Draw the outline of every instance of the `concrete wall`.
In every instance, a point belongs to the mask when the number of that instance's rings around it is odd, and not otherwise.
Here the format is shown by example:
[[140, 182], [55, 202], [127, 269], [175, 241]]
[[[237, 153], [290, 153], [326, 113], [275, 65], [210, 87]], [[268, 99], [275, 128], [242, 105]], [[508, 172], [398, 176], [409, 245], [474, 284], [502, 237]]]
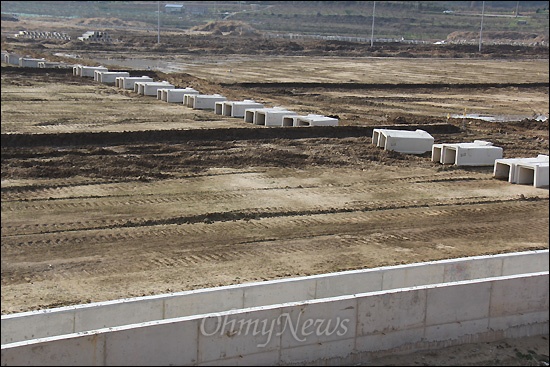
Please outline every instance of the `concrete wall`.
[[2, 345], [1, 365], [219, 365], [352, 364], [367, 363], [373, 355], [383, 353], [413, 352], [420, 349], [457, 345], [470, 342], [489, 342], [505, 338], [548, 333], [549, 277], [547, 271], [535, 273], [435, 284], [312, 300], [249, 308], [142, 323]]
[[549, 271], [549, 250], [540, 250], [517, 253], [482, 256], [342, 272], [221, 287], [153, 296], [125, 299], [7, 315], [2, 316], [1, 340], [2, 344], [96, 329], [177, 317], [190, 316], [195, 314], [226, 311], [235, 308], [244, 308], [330, 297], [438, 283], [476, 279], [529, 272]]

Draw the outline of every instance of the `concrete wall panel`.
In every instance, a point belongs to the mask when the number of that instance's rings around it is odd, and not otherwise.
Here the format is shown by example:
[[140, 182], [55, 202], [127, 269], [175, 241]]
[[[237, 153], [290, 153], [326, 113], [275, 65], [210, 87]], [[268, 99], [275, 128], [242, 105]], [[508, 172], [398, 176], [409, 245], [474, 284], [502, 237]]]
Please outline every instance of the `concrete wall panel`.
[[72, 334], [65, 337], [54, 337], [46, 339], [17, 343], [8, 347], [2, 346], [1, 357], [1, 365], [22, 366], [74, 366], [79, 365], [100, 366], [104, 365], [105, 349], [105, 334], [81, 335]]
[[276, 322], [281, 314], [281, 309], [276, 307], [264, 309], [259, 308], [209, 315], [200, 320], [198, 340], [198, 362], [203, 363], [254, 354], [280, 350], [280, 326]]
[[469, 284], [458, 284], [452, 287], [446, 286], [437, 287], [428, 290], [427, 298], [426, 319], [426, 326], [468, 321], [473, 320], [486, 319], [489, 315], [490, 293], [491, 282], [480, 282]]
[[[491, 295], [490, 316], [495, 317], [520, 314], [545, 310], [549, 309], [548, 276], [542, 276], [538, 275], [532, 277], [514, 278], [494, 283], [492, 289]], [[543, 293], [533, 292], [533, 289], [547, 289]]]
[[377, 292], [368, 297], [361, 297], [358, 301], [358, 334], [359, 336], [392, 332], [401, 330], [416, 329], [423, 326], [425, 321], [426, 311], [427, 294], [425, 289], [402, 291]]
[[199, 320], [189, 320], [185, 322], [165, 322], [153, 325], [133, 327], [111, 332], [105, 334], [106, 341], [105, 360], [105, 365], [124, 365], [131, 366], [144, 365], [148, 366], [191, 365], [197, 362], [197, 345], [199, 326]]
[[282, 335], [281, 336], [281, 348], [287, 348], [302, 347], [308, 345], [316, 345], [328, 342], [352, 338], [356, 336], [357, 316], [357, 298], [349, 296], [347, 297], [338, 297], [322, 300], [311, 301], [298, 304], [282, 305], [281, 318]]

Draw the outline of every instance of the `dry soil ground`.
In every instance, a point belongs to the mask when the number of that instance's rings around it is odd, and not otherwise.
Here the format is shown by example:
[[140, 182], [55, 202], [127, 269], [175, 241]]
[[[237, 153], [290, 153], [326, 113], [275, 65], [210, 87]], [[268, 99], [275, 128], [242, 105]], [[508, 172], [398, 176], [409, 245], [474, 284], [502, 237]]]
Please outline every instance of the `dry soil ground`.
[[[171, 66], [167, 69], [131, 71], [133, 75], [151, 75], [181, 87], [192, 86], [204, 93], [218, 92], [232, 99], [255, 99], [270, 105], [285, 106], [297, 112], [338, 116], [342, 125], [336, 128], [267, 128], [146, 97], [71, 75], [71, 71], [12, 68], [2, 65], [2, 193], [2, 314], [66, 305], [329, 272], [460, 257], [548, 248], [549, 189], [513, 184], [492, 178], [493, 167], [455, 168], [432, 162], [429, 153], [418, 156], [383, 151], [371, 144], [372, 127], [424, 128], [439, 142], [458, 142], [484, 139], [504, 148], [505, 158], [548, 154], [548, 123], [532, 118], [548, 112], [548, 58], [492, 60], [272, 57], [227, 57], [224, 62], [210, 56], [177, 59], [173, 56], [152, 58], [139, 50], [130, 58]], [[540, 337], [469, 346], [374, 362], [382, 364], [536, 365], [548, 358], [548, 337]], [[447, 118], [465, 112], [496, 116], [503, 121]], [[124, 70], [121, 57], [105, 52], [98, 56], [88, 49], [85, 59], [107, 58]]]

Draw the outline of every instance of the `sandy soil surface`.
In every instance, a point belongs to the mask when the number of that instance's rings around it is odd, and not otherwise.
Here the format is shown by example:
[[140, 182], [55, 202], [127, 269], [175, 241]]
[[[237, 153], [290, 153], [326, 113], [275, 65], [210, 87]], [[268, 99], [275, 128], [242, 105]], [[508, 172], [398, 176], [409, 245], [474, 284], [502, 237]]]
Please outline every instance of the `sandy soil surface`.
[[[252, 98], [270, 105], [282, 105], [301, 113], [318, 113], [340, 117], [339, 128], [267, 128], [164, 102], [70, 75], [70, 70], [43, 70], [2, 67], [2, 225], [2, 314], [60, 306], [263, 280], [451, 258], [548, 248], [549, 189], [513, 184], [492, 178], [493, 167], [451, 167], [431, 161], [431, 154], [410, 155], [384, 151], [371, 144], [372, 127], [424, 128], [439, 142], [488, 140], [503, 148], [505, 157], [548, 155], [548, 121], [537, 121], [533, 116], [548, 113], [548, 59], [445, 61], [436, 63], [413, 60], [356, 60], [352, 67], [349, 58], [312, 61], [308, 58], [283, 59], [266, 57], [259, 62], [245, 57], [229, 65], [217, 65], [205, 58], [204, 65], [177, 63], [186, 72], [170, 73], [160, 70], [132, 70], [134, 75], [148, 75], [207, 93], [220, 93], [232, 99]], [[463, 346], [402, 357], [383, 357], [378, 365], [537, 365], [548, 361], [548, 336]], [[502, 117], [503, 121], [449, 118], [464, 111]], [[392, 79], [379, 76], [384, 69]], [[262, 67], [269, 79], [262, 82]], [[137, 53], [135, 59], [145, 59], [147, 55]], [[431, 83], [430, 75], [437, 75], [437, 83]], [[472, 69], [481, 73], [474, 81]]]

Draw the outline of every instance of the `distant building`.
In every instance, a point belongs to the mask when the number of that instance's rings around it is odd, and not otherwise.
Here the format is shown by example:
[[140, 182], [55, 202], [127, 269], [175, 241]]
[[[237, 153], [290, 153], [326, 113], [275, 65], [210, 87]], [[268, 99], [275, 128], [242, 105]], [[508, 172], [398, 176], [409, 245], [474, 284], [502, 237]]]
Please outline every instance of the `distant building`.
[[208, 11], [208, 7], [204, 5], [188, 5], [188, 9], [185, 11], [189, 14], [194, 15], [203, 15], [207, 13]]
[[182, 13], [185, 9], [183, 5], [177, 4], [166, 4], [165, 7], [165, 12], [168, 13]]

